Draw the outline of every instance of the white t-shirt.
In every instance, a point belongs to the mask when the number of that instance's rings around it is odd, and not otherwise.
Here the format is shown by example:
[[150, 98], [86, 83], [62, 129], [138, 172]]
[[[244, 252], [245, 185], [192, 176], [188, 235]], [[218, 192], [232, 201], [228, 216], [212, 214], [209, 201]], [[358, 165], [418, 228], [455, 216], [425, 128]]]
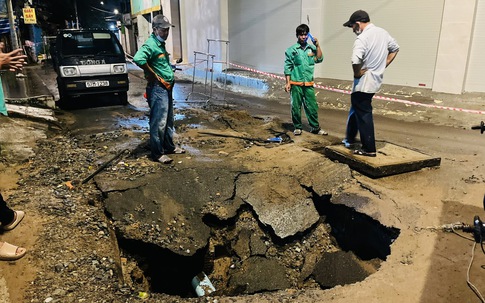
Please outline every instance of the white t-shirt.
[[351, 60], [353, 64], [363, 64], [362, 69], [368, 69], [360, 79], [354, 78], [352, 92], [376, 93], [380, 89], [383, 80], [383, 76], [386, 66], [386, 62], [388, 54], [399, 50], [399, 46], [396, 41], [387, 31], [372, 24], [368, 24], [361, 34], [355, 39]]

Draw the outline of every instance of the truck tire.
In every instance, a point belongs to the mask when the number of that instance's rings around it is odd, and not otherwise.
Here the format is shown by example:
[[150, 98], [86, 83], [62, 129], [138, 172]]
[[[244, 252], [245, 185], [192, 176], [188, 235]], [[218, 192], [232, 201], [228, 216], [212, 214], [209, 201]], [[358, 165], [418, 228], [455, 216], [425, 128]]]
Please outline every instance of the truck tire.
[[128, 99], [127, 92], [121, 92], [117, 94], [119, 95], [118, 96], [120, 105], [121, 105], [125, 106], [129, 104]]
[[68, 109], [69, 107], [70, 101], [70, 97], [66, 95], [64, 88], [64, 85], [61, 80], [57, 79], [58, 90], [59, 94], [59, 99], [56, 103], [59, 108], [64, 109]]

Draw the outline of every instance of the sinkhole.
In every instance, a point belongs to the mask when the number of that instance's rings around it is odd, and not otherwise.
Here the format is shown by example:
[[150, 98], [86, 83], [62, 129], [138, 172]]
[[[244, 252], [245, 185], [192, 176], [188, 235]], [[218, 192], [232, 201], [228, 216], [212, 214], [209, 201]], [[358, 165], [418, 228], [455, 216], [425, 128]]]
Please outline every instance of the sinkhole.
[[187, 298], [202, 296], [237, 296], [288, 289], [329, 289], [339, 285], [345, 285], [359, 282], [379, 270], [381, 264], [391, 252], [391, 245], [399, 235], [399, 229], [385, 226], [376, 220], [345, 205], [332, 203], [330, 196], [313, 198], [321, 219], [305, 232], [285, 239], [278, 238], [270, 228], [260, 223], [254, 211], [247, 205], [242, 207], [234, 218], [226, 221], [221, 221], [211, 216], [206, 216], [203, 222], [211, 228], [211, 235], [206, 246], [191, 256], [184, 256], [156, 245], [128, 239], [118, 238], [118, 242], [122, 256], [123, 280], [135, 291], [143, 291]]

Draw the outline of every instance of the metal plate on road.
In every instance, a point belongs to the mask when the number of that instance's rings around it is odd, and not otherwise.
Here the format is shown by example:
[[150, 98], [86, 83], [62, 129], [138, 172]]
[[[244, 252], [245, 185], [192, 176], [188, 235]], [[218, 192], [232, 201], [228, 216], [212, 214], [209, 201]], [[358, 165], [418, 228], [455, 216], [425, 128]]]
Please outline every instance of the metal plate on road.
[[109, 81], [86, 81], [86, 86], [87, 88], [100, 87], [104, 87], [109, 86]]
[[369, 157], [354, 155], [352, 149], [345, 148], [343, 144], [326, 146], [324, 152], [327, 157], [349, 165], [350, 168], [373, 178], [377, 178], [419, 170], [426, 167], [431, 167], [440, 166], [441, 158], [427, 155], [417, 150], [407, 147], [400, 146], [386, 141], [376, 141], [377, 157]]

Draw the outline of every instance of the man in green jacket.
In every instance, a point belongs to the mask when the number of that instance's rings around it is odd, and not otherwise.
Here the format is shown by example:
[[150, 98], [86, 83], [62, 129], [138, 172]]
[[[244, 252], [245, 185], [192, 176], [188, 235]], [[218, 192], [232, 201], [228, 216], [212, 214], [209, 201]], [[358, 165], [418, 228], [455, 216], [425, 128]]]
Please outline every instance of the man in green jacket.
[[134, 62], [144, 70], [147, 83], [146, 94], [150, 109], [149, 123], [151, 156], [156, 161], [167, 164], [173, 161], [167, 154], [178, 154], [183, 153], [186, 151], [176, 146], [173, 141], [174, 127], [174, 119], [172, 90], [174, 83], [174, 74], [168, 53], [165, 47], [165, 42], [168, 37], [170, 28], [174, 27], [164, 15], [158, 15], [153, 18], [152, 25], [153, 33], [141, 47], [134, 56]]
[[[318, 117], [318, 106], [315, 95], [314, 87], [314, 64], [323, 62], [323, 55], [318, 40], [312, 37], [309, 33], [310, 29], [306, 24], [301, 24], [296, 29], [297, 43], [288, 48], [285, 53], [285, 59], [284, 72], [286, 80], [285, 91], [290, 92], [291, 100], [291, 114], [295, 135], [301, 135], [302, 129], [301, 107], [303, 105], [305, 113], [311, 128], [309, 132], [320, 135], [328, 135], [328, 133], [320, 128]], [[312, 40], [312, 44], [307, 42], [308, 39]]]

